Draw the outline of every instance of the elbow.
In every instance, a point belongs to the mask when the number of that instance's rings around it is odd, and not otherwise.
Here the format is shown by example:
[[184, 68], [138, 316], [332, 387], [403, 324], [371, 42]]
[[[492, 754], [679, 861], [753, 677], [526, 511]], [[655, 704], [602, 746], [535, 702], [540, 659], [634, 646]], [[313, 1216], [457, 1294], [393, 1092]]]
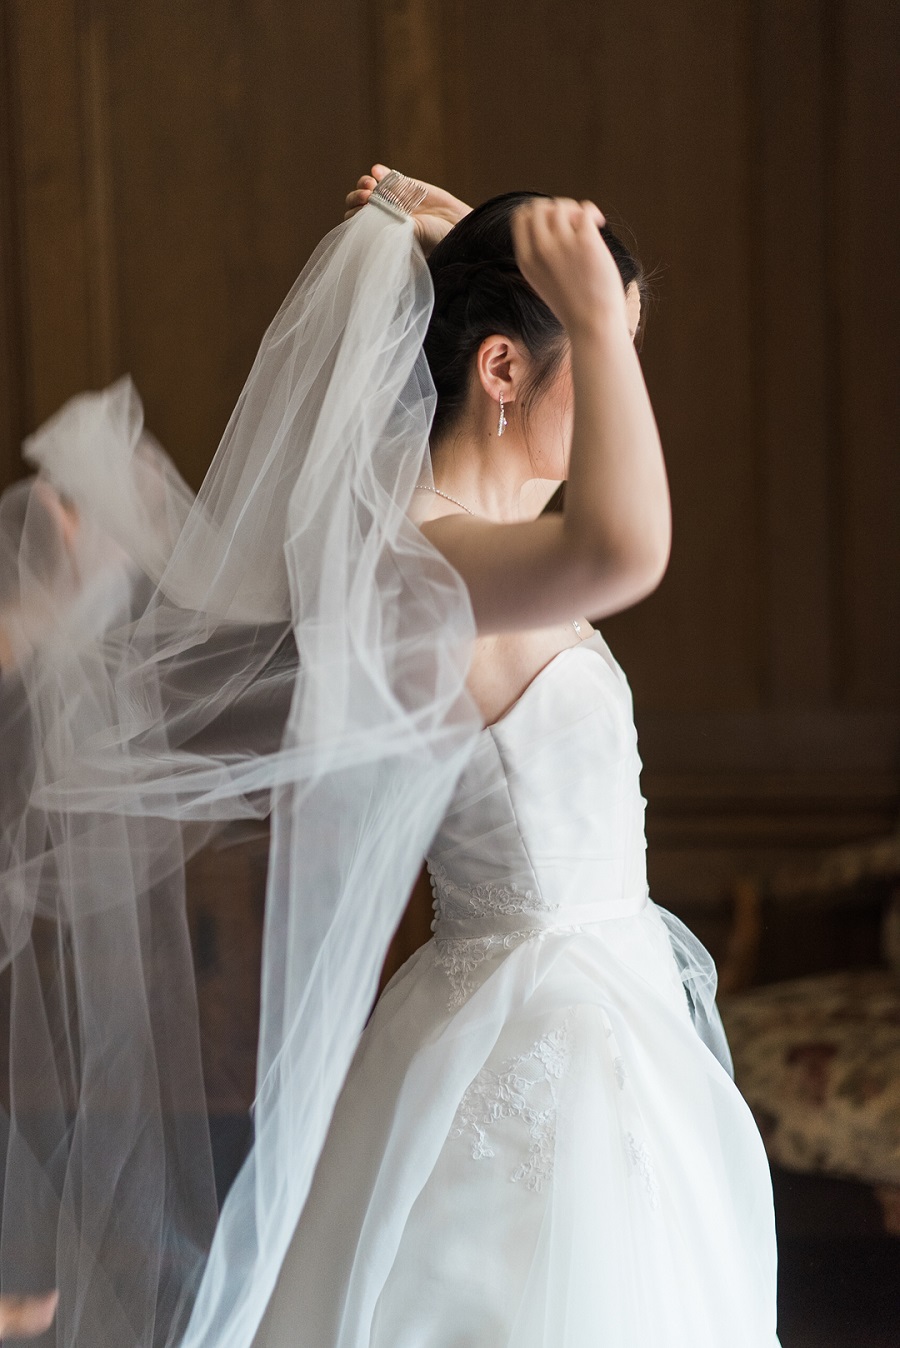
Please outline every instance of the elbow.
[[636, 574], [641, 583], [646, 587], [645, 594], [649, 595], [658, 588], [667, 570], [671, 553], [671, 526], [664, 531], [637, 555], [635, 563]]
[[596, 538], [581, 549], [580, 569], [595, 597], [595, 606], [590, 610], [598, 616], [623, 610], [643, 600], [658, 588], [667, 570], [671, 549], [671, 528], [667, 521], [666, 527], [634, 534], [623, 534], [615, 538]]
[[667, 570], [670, 554], [670, 544], [668, 540], [662, 543], [655, 543], [632, 549], [614, 563], [618, 576], [619, 582], [628, 595], [627, 606], [639, 602], [654, 592], [659, 586]]
[[657, 589], [666, 572], [670, 558], [672, 537], [672, 522], [670, 506], [667, 495], [665, 500], [657, 502], [654, 507], [643, 519], [635, 520], [615, 541], [613, 562], [630, 581], [642, 599]]

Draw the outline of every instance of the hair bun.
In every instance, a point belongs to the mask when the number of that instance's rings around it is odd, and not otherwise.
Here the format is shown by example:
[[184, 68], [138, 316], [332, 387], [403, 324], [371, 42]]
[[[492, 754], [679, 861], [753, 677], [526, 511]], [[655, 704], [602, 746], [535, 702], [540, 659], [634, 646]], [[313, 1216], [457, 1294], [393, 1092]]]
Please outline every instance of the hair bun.
[[463, 259], [450, 261], [432, 268], [432, 278], [435, 289], [440, 291], [446, 297], [448, 293], [463, 289], [469, 283], [476, 282], [483, 277], [491, 279], [501, 277], [516, 278], [525, 283], [514, 260], [511, 256], [470, 260]]

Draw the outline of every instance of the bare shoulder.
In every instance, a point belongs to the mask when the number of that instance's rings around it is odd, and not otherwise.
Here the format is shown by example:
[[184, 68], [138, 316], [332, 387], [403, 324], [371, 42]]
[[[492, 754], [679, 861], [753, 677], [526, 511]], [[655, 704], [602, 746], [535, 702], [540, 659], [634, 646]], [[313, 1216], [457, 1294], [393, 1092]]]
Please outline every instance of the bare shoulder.
[[[538, 673], [565, 648], [579, 644], [593, 630], [587, 619], [580, 618], [578, 632], [572, 621], [525, 629], [503, 630], [481, 635], [476, 639], [467, 681], [468, 688], [487, 725], [497, 721], [515, 703]], [[422, 492], [410, 507], [409, 516], [428, 537], [431, 533], [429, 526], [455, 516], [464, 524], [469, 522], [456, 503], [431, 493]]]
[[468, 688], [482, 715], [485, 724], [489, 725], [501, 718], [521, 696], [538, 673], [566, 647], [577, 645], [593, 630], [587, 620], [580, 620], [581, 634], [576, 633], [573, 624], [525, 631], [484, 636], [477, 639], [467, 681]]

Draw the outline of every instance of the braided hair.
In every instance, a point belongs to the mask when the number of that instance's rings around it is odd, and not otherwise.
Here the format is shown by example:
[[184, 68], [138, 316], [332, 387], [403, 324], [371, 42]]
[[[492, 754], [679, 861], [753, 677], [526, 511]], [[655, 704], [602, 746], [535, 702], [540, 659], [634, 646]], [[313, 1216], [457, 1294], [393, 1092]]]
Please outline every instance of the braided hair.
[[[455, 424], [465, 404], [473, 359], [485, 338], [496, 333], [521, 342], [534, 361], [533, 375], [521, 396], [524, 415], [557, 374], [567, 348], [566, 335], [561, 323], [525, 280], [515, 261], [511, 229], [512, 214], [520, 204], [543, 193], [516, 191], [497, 196], [483, 203], [460, 221], [433, 250], [428, 262], [435, 293], [434, 307], [423, 346], [438, 396], [432, 431], [436, 441]], [[635, 281], [642, 288], [643, 274], [639, 262], [606, 224], [600, 231], [616, 262], [625, 288]]]

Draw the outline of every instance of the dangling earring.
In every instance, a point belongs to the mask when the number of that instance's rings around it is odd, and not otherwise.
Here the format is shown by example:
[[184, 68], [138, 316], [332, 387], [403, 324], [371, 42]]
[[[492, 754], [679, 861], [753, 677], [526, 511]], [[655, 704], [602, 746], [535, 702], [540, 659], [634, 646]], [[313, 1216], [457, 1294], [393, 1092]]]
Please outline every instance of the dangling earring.
[[504, 410], [504, 400], [501, 392], [499, 399], [499, 408], [498, 437], [502, 435], [508, 423]]

